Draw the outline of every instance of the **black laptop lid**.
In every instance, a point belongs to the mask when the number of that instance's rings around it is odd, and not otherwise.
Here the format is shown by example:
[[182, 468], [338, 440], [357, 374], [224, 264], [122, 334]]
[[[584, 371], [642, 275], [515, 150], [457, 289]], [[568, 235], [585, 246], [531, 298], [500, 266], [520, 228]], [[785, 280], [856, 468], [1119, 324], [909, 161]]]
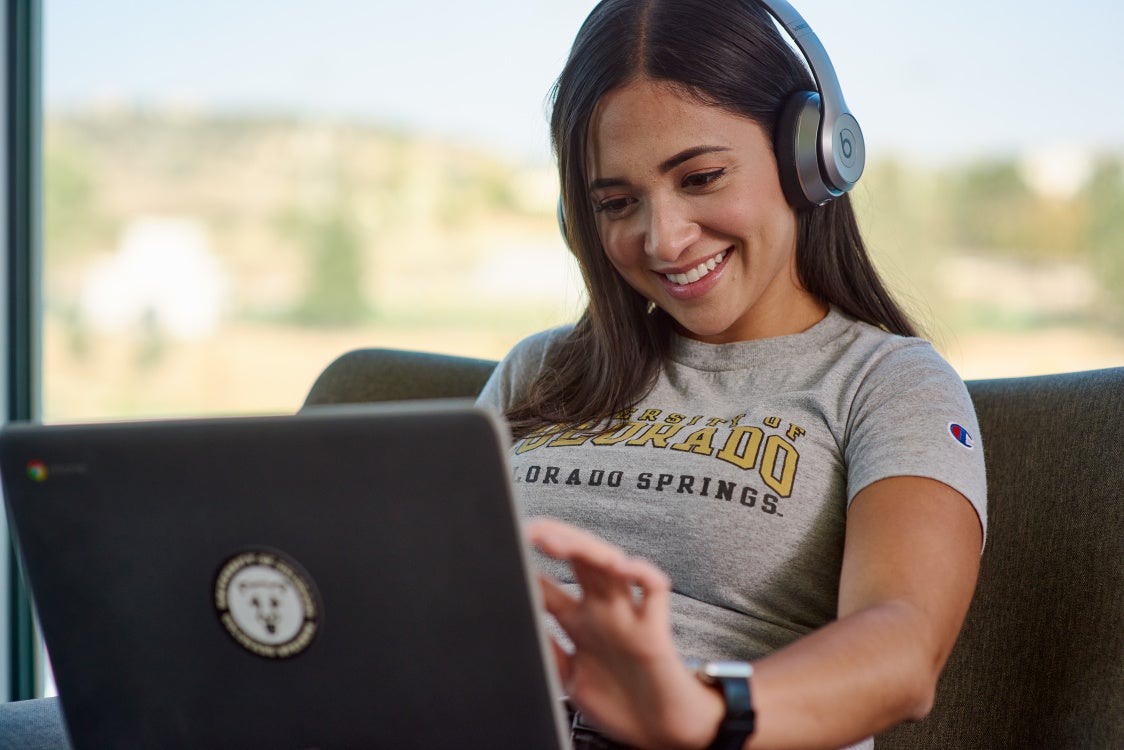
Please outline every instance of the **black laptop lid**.
[[8, 426], [0, 437], [0, 466], [8, 509], [52, 661], [64, 713], [75, 748], [145, 747], [382, 748], [557, 748], [566, 744], [515, 512], [497, 422], [487, 414], [463, 404], [413, 404], [314, 411], [295, 416], [64, 426]]

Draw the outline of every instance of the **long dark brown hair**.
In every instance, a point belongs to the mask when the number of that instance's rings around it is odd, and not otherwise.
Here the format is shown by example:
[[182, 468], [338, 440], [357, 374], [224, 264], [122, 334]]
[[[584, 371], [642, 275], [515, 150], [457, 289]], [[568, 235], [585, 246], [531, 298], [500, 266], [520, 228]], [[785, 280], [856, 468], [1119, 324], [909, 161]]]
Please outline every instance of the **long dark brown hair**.
[[[671, 342], [673, 322], [664, 311], [647, 314], [647, 301], [614, 270], [601, 245], [588, 192], [587, 151], [590, 123], [599, 100], [608, 92], [641, 78], [670, 83], [700, 102], [752, 119], [771, 134], [787, 99], [795, 92], [815, 89], [809, 72], [775, 27], [765, 10], [755, 0], [604, 0], [595, 7], [579, 31], [566, 64], [553, 89], [552, 138], [560, 176], [567, 243], [579, 263], [588, 294], [588, 306], [570, 333], [550, 350], [539, 375], [523, 398], [506, 411], [514, 435], [518, 438], [546, 425], [599, 426], [643, 397], [654, 384]], [[825, 205], [797, 211], [796, 265], [801, 284], [814, 296], [859, 319], [901, 335], [916, 335], [912, 324], [882, 284], [867, 254], [849, 198], [845, 195]]]

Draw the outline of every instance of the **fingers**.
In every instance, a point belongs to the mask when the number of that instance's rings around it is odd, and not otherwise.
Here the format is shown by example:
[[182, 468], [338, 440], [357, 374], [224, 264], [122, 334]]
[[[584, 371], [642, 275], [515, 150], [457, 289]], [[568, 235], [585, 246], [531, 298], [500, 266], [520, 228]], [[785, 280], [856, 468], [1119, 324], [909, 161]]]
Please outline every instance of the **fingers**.
[[538, 519], [527, 523], [526, 532], [529, 541], [548, 556], [569, 563], [585, 595], [600, 598], [609, 598], [627, 595], [631, 598], [631, 587], [637, 586], [644, 591], [644, 604], [656, 604], [666, 599], [670, 590], [670, 580], [660, 569], [644, 560], [627, 556], [623, 551], [585, 531], [553, 519]]
[[552, 579], [547, 576], [541, 574], [537, 577], [545, 609], [551, 614], [557, 616], [575, 608], [580, 601], [570, 594]]
[[549, 640], [554, 659], [559, 679], [562, 685], [568, 688], [573, 671], [573, 656], [567, 651], [551, 636]]
[[[552, 579], [540, 573], [538, 580], [545, 609], [562, 627], [566, 631], [566, 623], [580, 604], [579, 600], [571, 595]], [[573, 655], [561, 646], [554, 636], [548, 636], [558, 674], [563, 686], [568, 686], [573, 670]]]
[[648, 561], [638, 558], [629, 558], [619, 567], [619, 574], [633, 585], [639, 587], [645, 595], [636, 603], [637, 609], [665, 608], [669, 607], [671, 581], [663, 571]]
[[555, 581], [547, 576], [539, 574], [538, 581], [542, 595], [544, 608], [555, 620], [571, 640], [575, 634], [575, 628], [581, 617], [580, 612], [583, 605], [583, 598], [572, 595]]
[[528, 523], [525, 529], [528, 539], [545, 554], [556, 559], [570, 561], [581, 560], [593, 566], [608, 568], [625, 559], [624, 553], [619, 549], [585, 531], [553, 519], [538, 519]]

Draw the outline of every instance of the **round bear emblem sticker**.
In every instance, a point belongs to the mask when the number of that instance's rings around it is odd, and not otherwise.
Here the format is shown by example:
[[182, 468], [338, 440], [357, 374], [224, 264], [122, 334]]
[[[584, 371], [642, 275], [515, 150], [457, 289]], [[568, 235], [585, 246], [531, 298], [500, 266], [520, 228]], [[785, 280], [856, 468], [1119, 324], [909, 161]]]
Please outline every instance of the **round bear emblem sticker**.
[[242, 551], [222, 564], [215, 581], [214, 600], [220, 621], [231, 636], [240, 646], [259, 656], [272, 659], [291, 658], [303, 652], [317, 635], [320, 617], [319, 598], [310, 577], [296, 562], [273, 550]]

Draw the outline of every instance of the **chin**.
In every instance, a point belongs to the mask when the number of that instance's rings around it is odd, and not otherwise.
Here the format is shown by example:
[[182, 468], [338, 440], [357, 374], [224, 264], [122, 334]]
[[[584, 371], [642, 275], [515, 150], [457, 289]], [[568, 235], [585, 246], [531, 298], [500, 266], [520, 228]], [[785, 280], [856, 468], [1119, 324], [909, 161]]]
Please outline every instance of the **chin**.
[[676, 328], [678, 333], [689, 338], [716, 343], [724, 343], [728, 340], [734, 340], [730, 335], [730, 327], [719, 324], [705, 324], [698, 321], [693, 321], [689, 324], [684, 323], [681, 319], [676, 319]]

